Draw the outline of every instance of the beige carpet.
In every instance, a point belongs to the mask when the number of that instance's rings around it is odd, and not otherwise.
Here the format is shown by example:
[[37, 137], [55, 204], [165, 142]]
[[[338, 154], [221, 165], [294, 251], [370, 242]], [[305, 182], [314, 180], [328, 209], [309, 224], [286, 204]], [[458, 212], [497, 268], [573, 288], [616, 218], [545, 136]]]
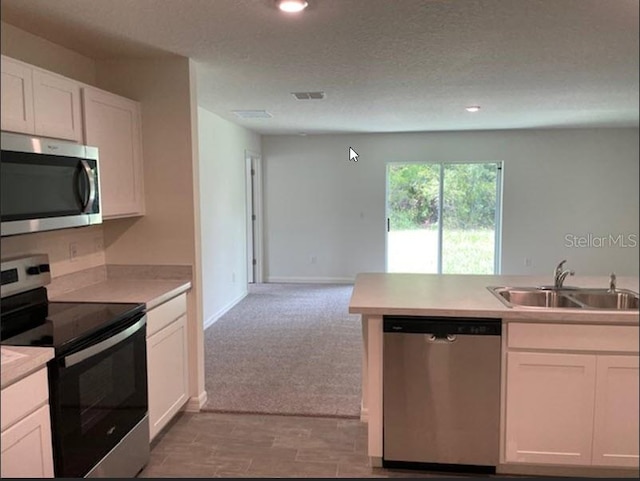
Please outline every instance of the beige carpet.
[[327, 416], [358, 417], [360, 413], [361, 383], [361, 352], [362, 348], [360, 316], [348, 314], [348, 305], [353, 285], [301, 284], [250, 284], [249, 295], [205, 331], [205, 387], [209, 398], [203, 410], [212, 411]]

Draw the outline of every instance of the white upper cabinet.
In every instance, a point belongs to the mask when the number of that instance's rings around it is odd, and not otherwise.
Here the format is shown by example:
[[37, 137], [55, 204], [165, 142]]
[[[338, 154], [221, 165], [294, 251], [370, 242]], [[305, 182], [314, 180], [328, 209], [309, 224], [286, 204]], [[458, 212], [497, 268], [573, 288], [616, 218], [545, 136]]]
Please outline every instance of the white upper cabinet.
[[80, 83], [2, 56], [2, 130], [82, 142], [82, 129], [80, 99]]
[[23, 133], [34, 133], [34, 121], [32, 75], [32, 69], [25, 65], [2, 56], [1, 70], [2, 70], [0, 86], [1, 86], [1, 130], [8, 131]]
[[38, 70], [33, 70], [33, 100], [35, 116], [35, 135], [65, 139], [82, 142], [82, 130], [80, 100], [80, 85], [74, 81]]
[[92, 87], [83, 87], [82, 92], [85, 141], [87, 145], [99, 147], [99, 166], [103, 219], [141, 215], [144, 213], [143, 171], [140, 106], [138, 102]]

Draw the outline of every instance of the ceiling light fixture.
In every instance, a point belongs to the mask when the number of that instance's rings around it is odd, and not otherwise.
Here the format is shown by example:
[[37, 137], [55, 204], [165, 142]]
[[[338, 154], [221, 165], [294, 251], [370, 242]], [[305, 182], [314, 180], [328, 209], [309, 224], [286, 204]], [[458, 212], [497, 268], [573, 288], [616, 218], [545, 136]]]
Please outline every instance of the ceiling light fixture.
[[277, 4], [279, 9], [284, 12], [291, 13], [297, 13], [302, 11], [308, 6], [308, 2], [304, 0], [278, 0]]
[[468, 112], [478, 112], [480, 110], [480, 106], [469, 106], [465, 108]]

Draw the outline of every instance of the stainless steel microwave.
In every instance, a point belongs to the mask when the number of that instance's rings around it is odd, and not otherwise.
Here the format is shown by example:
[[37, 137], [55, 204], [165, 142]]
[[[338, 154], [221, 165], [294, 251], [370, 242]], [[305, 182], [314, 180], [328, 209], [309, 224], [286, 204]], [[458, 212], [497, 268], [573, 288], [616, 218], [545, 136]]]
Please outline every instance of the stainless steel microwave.
[[6, 236], [98, 224], [102, 222], [98, 154], [97, 148], [69, 142], [6, 132], [1, 132], [0, 180], [1, 184], [0, 199], [1, 236]]

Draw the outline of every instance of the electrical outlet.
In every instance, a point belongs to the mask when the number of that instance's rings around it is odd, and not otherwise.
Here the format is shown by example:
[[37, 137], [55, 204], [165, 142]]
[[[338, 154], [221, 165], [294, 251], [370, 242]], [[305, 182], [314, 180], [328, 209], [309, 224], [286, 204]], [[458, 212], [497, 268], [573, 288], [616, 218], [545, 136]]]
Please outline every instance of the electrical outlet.
[[313, 255], [315, 256], [311, 256], [310, 259], [311, 264], [316, 264], [317, 262], [317, 256]]
[[69, 244], [69, 260], [72, 262], [76, 260], [77, 260], [78, 252], [78, 247], [77, 242], [72, 242], [70, 243]]
[[526, 267], [530, 267], [532, 266], [532, 262], [531, 258], [527, 257], [525, 257], [524, 260], [524, 264]]

